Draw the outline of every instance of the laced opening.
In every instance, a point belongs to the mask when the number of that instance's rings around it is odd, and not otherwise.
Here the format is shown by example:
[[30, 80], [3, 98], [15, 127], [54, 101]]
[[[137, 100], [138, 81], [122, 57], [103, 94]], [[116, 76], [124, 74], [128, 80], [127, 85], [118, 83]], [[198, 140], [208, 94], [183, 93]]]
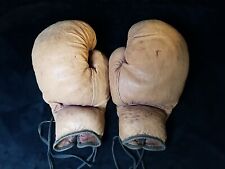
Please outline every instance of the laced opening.
[[136, 151], [138, 158], [138, 162], [136, 161], [135, 156], [131, 154], [127, 148], [123, 145], [121, 139], [120, 140], [119, 136], [115, 136], [113, 137], [112, 148], [112, 153], [113, 159], [116, 169], [120, 169], [117, 161], [114, 149], [115, 145], [115, 141], [118, 140], [123, 150], [127, 155], [128, 156], [132, 159], [133, 163], [133, 165], [128, 168], [131, 169], [138, 169], [139, 165], [141, 164], [142, 169], [145, 169], [144, 162], [143, 163], [143, 158], [145, 150], [143, 148], [140, 153], [139, 150], [136, 150]]
[[[52, 117], [50, 121], [44, 121], [40, 123], [38, 127], [38, 131], [40, 138], [42, 141], [42, 142], [46, 144], [48, 148], [47, 153], [48, 162], [49, 166], [50, 169], [54, 169], [54, 164], [53, 159], [60, 159], [75, 158], [81, 161], [82, 163], [76, 168], [79, 169], [80, 169], [86, 165], [89, 167], [92, 167], [96, 157], [97, 151], [97, 147], [92, 147], [92, 152], [88, 157], [86, 160], [76, 155], [70, 154], [55, 154], [53, 153], [52, 144], [53, 146], [51, 137], [52, 129], [52, 125], [55, 121], [54, 122]], [[42, 132], [43, 126], [44, 124], [48, 124], [48, 131], [47, 140], [43, 135], [43, 130]]]

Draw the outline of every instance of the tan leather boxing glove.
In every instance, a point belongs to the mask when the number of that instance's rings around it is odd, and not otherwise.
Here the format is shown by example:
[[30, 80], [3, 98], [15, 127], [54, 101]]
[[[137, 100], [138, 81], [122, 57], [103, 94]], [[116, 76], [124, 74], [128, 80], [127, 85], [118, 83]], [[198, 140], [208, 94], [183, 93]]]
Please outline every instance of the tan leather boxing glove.
[[186, 78], [188, 73], [189, 61], [187, 46], [182, 36], [171, 26], [159, 20], [146, 20], [133, 25], [128, 32], [128, 39], [126, 48], [122, 47], [115, 50], [110, 57], [109, 66], [110, 88], [113, 101], [117, 106], [117, 113], [119, 117], [119, 135], [123, 144], [129, 148], [134, 149], [144, 148], [144, 149], [153, 151], [165, 149], [166, 133], [165, 127], [166, 121], [172, 110], [176, 105], [183, 90]]
[[44, 100], [50, 105], [55, 121], [56, 135], [55, 142], [53, 146], [56, 151], [61, 151], [71, 148], [77, 141], [77, 146], [80, 148], [88, 146], [95, 147], [100, 146], [102, 137], [104, 130], [105, 118], [104, 120], [105, 109], [109, 96], [108, 71], [108, 62], [105, 56], [100, 52], [94, 49], [96, 45], [96, 36], [94, 30], [87, 24], [81, 21], [72, 20], [58, 22], [50, 26], [41, 32], [36, 39], [33, 47], [32, 56], [32, 61], [38, 85], [43, 94]]

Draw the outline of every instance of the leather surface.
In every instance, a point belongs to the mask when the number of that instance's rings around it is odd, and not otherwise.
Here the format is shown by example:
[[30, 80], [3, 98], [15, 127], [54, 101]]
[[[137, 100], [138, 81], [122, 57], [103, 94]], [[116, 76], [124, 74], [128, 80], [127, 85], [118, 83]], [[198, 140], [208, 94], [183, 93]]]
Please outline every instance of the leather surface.
[[[35, 40], [32, 52], [32, 61], [38, 85], [43, 94], [44, 99], [51, 107], [56, 123], [56, 141], [65, 136], [83, 130], [90, 130], [102, 137], [104, 129], [104, 114], [106, 105], [109, 98], [108, 69], [108, 62], [105, 56], [99, 51], [94, 49], [97, 42], [94, 30], [87, 24], [81, 21], [70, 20], [58, 22], [50, 26], [41, 32]], [[78, 106], [86, 106], [83, 108]]]
[[[133, 109], [132, 106], [143, 105], [157, 108], [160, 110], [157, 110], [159, 114], [167, 114], [167, 118], [177, 103], [182, 92], [188, 72], [189, 62], [188, 49], [185, 41], [181, 35], [171, 26], [159, 20], [145, 20], [133, 25], [128, 32], [127, 48], [119, 48], [113, 52], [110, 58], [109, 65], [110, 69], [109, 73], [110, 81], [110, 87], [113, 101], [117, 106], [117, 111], [119, 118], [120, 137], [123, 140], [131, 136], [142, 134], [153, 136], [158, 138], [165, 142], [166, 138], [165, 129], [165, 124], [164, 117], [157, 118], [150, 114], [155, 114], [154, 110], [150, 108], [143, 114], [142, 110]], [[130, 111], [124, 110], [123, 106], [130, 107]], [[133, 122], [124, 118], [134, 119]], [[145, 116], [146, 112], [150, 115]], [[127, 127], [131, 125], [134, 127]], [[152, 126], [158, 126], [158, 128]]]
[[[184, 37], [188, 45], [190, 57], [190, 69], [184, 91], [177, 105], [167, 121], [167, 149], [162, 152], [155, 152], [145, 151], [144, 161], [145, 169], [225, 169], [225, 137], [224, 133], [225, 109], [224, 103], [225, 93], [225, 80], [223, 75], [225, 71], [224, 60], [224, 32], [225, 28], [224, 21], [224, 1], [214, 1], [206, 0], [202, 1], [190, 0], [179, 1], [175, 0], [154, 0], [150, 1], [144, 0], [83, 0], [79, 1], [63, 0], [52, 1], [48, 0], [9, 0], [0, 2], [0, 89], [0, 138], [0, 169], [49, 169], [46, 153], [46, 147], [38, 136], [37, 127], [40, 122], [51, 118], [51, 111], [48, 105], [44, 103], [41, 93], [37, 85], [31, 61], [31, 52], [34, 40], [43, 29], [57, 21], [71, 19], [80, 19], [90, 24], [96, 33], [98, 42], [96, 48], [100, 50], [109, 58], [111, 53], [117, 48], [126, 44], [128, 30], [136, 22], [147, 19], [160, 19], [174, 26]], [[112, 138], [119, 133], [118, 118], [115, 105], [110, 99], [107, 105], [105, 130], [102, 140], [102, 145], [99, 147], [95, 165], [91, 169], [115, 169], [111, 153]], [[115, 152], [121, 168], [126, 169], [133, 161], [125, 154], [120, 146], [116, 143]], [[73, 169], [80, 165], [80, 162], [71, 158], [66, 160], [57, 160], [56, 169]], [[74, 147], [65, 153], [79, 154], [83, 157], [87, 157], [91, 152], [91, 148], [81, 149]], [[135, 154], [136, 150], [131, 152]]]

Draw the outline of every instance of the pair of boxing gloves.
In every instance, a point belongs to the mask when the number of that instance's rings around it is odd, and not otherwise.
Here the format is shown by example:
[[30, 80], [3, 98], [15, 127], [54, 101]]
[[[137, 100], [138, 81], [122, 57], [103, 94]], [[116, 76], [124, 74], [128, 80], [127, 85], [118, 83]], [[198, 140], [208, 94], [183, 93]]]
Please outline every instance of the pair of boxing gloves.
[[122, 47], [115, 50], [111, 55], [109, 59], [109, 64], [105, 56], [95, 48], [97, 42], [94, 30], [85, 22], [74, 20], [58, 22], [50, 26], [40, 33], [36, 39], [33, 47], [32, 56], [32, 61], [38, 85], [43, 95], [43, 99], [50, 105], [55, 121], [55, 132], [56, 136], [53, 148], [57, 151], [63, 151], [70, 148], [76, 144], [80, 148], [89, 146], [93, 147], [97, 147], [101, 145], [101, 141], [104, 131], [106, 106], [111, 94], [113, 102], [117, 105], [117, 114], [119, 118], [119, 136], [123, 144], [130, 149], [143, 149], [155, 151], [165, 149], [166, 134], [165, 123], [172, 110], [176, 105], [182, 92], [186, 79], [188, 73], [189, 61], [187, 46], [182, 36], [171, 26], [159, 20], [147, 20], [137, 23], [130, 28], [126, 47]]

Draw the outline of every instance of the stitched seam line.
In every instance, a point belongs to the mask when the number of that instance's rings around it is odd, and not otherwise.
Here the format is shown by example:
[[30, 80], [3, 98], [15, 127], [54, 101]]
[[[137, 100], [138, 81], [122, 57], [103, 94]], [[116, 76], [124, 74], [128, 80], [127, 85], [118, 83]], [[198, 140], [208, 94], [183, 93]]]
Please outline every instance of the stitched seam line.
[[93, 69], [94, 79], [94, 89], [93, 93], [94, 91], [93, 100], [93, 104], [96, 104], [96, 95], [99, 93], [96, 92], [97, 84], [97, 79], [96, 79], [98, 75], [97, 76], [97, 72], [96, 69]]
[[[117, 91], [119, 98], [123, 104], [127, 105], [127, 103], [125, 103], [122, 99], [120, 94], [119, 85], [120, 73], [121, 69], [118, 69], [118, 74], [117, 79], [116, 83], [117, 81], [117, 87], [118, 85], [117, 90]], [[120, 68], [121, 68], [121, 67], [120, 66]]]
[[93, 69], [91, 69], [92, 83], [92, 100], [91, 104], [92, 106], [94, 102], [95, 92], [94, 94], [95, 91], [94, 86], [95, 88], [95, 83], [94, 85], [95, 81], [94, 75], [93, 70]]

